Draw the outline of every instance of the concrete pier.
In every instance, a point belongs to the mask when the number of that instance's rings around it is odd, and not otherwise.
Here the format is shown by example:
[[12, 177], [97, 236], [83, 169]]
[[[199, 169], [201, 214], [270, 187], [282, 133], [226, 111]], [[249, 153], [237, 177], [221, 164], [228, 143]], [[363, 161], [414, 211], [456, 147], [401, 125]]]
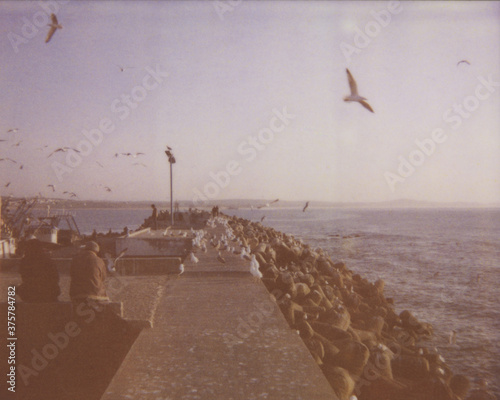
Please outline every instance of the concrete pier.
[[236, 255], [224, 252], [225, 265], [217, 260], [217, 251], [210, 246], [207, 253], [198, 252], [199, 263], [193, 264], [185, 259], [185, 273], [177, 278], [167, 280], [158, 300], [152, 323], [153, 327], [142, 331], [132, 347], [103, 395], [101, 400], [136, 399], [150, 400], [177, 399], [337, 399], [334, 392], [297, 333], [290, 329], [276, 303], [272, 301], [264, 285], [254, 280], [249, 273], [249, 262]]

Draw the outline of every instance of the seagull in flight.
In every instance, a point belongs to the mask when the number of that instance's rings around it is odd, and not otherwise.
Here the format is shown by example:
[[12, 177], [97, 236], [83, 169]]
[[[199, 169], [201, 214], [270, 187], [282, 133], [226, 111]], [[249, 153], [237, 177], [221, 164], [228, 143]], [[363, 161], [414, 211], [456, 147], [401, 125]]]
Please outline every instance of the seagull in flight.
[[128, 249], [129, 248], [125, 248], [125, 249], [121, 251], [115, 259], [113, 259], [109, 253], [105, 253], [105, 257], [107, 262], [107, 268], [109, 272], [116, 272], [116, 264], [119, 259], [123, 257]]
[[63, 194], [67, 194], [71, 196], [69, 197], [78, 197], [74, 192], [64, 191]]
[[116, 157], [116, 158], [122, 155], [125, 156], [133, 156], [131, 157], [136, 158], [141, 155], [143, 155], [146, 153], [138, 152], [134, 154], [134, 153], [127, 152], [129, 153], [115, 153], [114, 157]]
[[305, 212], [309, 205], [309, 201], [307, 201], [302, 211]]
[[51, 184], [48, 184], [47, 187], [51, 187], [53, 192], [55, 192], [55, 185]]
[[265, 215], [263, 216], [262, 217], [260, 221], [263, 222], [266, 217]]
[[3, 186], [7, 188], [11, 183], [12, 182], [9, 182]]
[[139, 165], [144, 167], [148, 167], [143, 163], [141, 162], [135, 162], [137, 163], [133, 163], [133, 165]]
[[468, 63], [468, 61], [464, 59], [465, 60], [462, 60], [457, 63], [457, 67], [458, 66], [462, 63], [466, 63], [467, 65], [471, 65], [469, 61]]
[[17, 128], [12, 128], [8, 130], [7, 133], [15, 133], [19, 131], [19, 129]]
[[17, 165], [17, 161], [16, 161], [12, 159], [7, 157], [8, 158], [0, 158], [0, 161], [5, 161], [3, 160], [8, 161], [9, 161], [13, 163], [16, 163]]
[[355, 101], [360, 103], [360, 104], [371, 112], [374, 113], [373, 109], [371, 107], [366, 101], [367, 99], [359, 95], [356, 82], [348, 69], [346, 69], [348, 80], [349, 85], [351, 93], [349, 96], [345, 96], [344, 99], [345, 102], [353, 102]]
[[51, 39], [57, 29], [62, 29], [62, 25], [59, 24], [57, 19], [56, 15], [52, 13], [51, 16], [51, 23], [47, 25], [50, 26], [50, 29], [46, 38], [45, 43], [48, 43]]
[[54, 154], [58, 152], [66, 152], [71, 150], [72, 151], [76, 151], [74, 152], [80, 153], [80, 151], [76, 149], [68, 147], [62, 147], [55, 150], [51, 153], [49, 154], [47, 158], [51, 157]]
[[104, 168], [104, 166], [98, 161], [95, 162], [101, 167]]
[[111, 192], [112, 191], [111, 188], [107, 187], [109, 186], [104, 186], [104, 188], [107, 192]]
[[17, 143], [10, 146], [12, 147], [19, 147], [22, 142], [22, 140]]

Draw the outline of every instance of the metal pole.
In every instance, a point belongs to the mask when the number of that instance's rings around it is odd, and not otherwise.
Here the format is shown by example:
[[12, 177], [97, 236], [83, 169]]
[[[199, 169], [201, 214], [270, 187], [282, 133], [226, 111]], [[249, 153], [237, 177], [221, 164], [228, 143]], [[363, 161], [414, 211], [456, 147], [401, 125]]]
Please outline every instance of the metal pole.
[[171, 226], [175, 225], [174, 224], [173, 204], [173, 189], [172, 170], [172, 162], [170, 162], [170, 201], [171, 205], [170, 210], [171, 208]]

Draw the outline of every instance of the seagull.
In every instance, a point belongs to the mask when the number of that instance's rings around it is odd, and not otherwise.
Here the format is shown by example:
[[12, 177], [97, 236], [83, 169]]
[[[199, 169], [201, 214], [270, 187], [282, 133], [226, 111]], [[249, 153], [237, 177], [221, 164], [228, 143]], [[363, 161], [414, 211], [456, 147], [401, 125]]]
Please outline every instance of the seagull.
[[359, 95], [356, 82], [347, 68], [346, 70], [350, 89], [351, 93], [349, 96], [345, 96], [344, 99], [345, 102], [351, 102], [355, 101], [360, 103], [360, 104], [371, 112], [374, 113], [373, 109], [371, 107], [366, 101], [367, 99]]
[[139, 165], [144, 167], [148, 167], [143, 163], [141, 162], [135, 162], [137, 163], [133, 163], [133, 165]]
[[271, 202], [271, 204], [275, 203], [279, 201], [279, 199], [275, 199], [275, 200]]
[[195, 256], [193, 252], [191, 252], [190, 255], [190, 261], [196, 264], [197, 263], [199, 262], [199, 259]]
[[13, 163], [16, 163], [17, 165], [17, 161], [16, 161], [12, 159], [7, 157], [8, 158], [0, 158], [0, 161], [9, 161]]
[[12, 147], [19, 147], [22, 142], [22, 140], [17, 143], [10, 146]]
[[119, 259], [124, 256], [124, 255], [128, 249], [129, 248], [125, 248], [123, 251], [122, 250], [114, 260], [109, 253], [105, 253], [105, 257], [107, 262], [107, 268], [109, 272], [116, 272], [116, 264]]
[[118, 155], [131, 156], [134, 158], [136, 158], [140, 155], [144, 155], [144, 153], [140, 152], [135, 153], [135, 154], [128, 152], [129, 153], [125, 153], [115, 154], [115, 157], [118, 157]]
[[179, 266], [179, 272], [178, 276], [182, 275], [184, 272], [184, 265], [181, 263]]
[[104, 168], [104, 166], [98, 161], [95, 162], [101, 167]]
[[263, 222], [263, 220], [267, 217], [264, 215], [261, 219], [260, 221]]
[[222, 256], [220, 250], [218, 253], [217, 260], [221, 262], [222, 263], [226, 263], [225, 259]]
[[454, 345], [456, 344], [456, 332], [457, 331], [453, 330], [450, 332], [449, 339], [449, 344]]
[[12, 182], [9, 182], [3, 186], [7, 188], [11, 183]]
[[23, 163], [22, 166], [21, 164], [19, 168], [21, 171], [24, 167]]
[[55, 192], [55, 185], [51, 184], [47, 185], [47, 187], [51, 187], [53, 192]]
[[62, 29], [62, 25], [59, 24], [57, 19], [56, 15], [52, 13], [51, 16], [51, 24], [48, 24], [49, 27], [50, 25], [50, 29], [46, 38], [45, 43], [48, 43], [51, 39], [57, 29]]
[[111, 188], [107, 187], [109, 186], [104, 186], [104, 188], [107, 192], [111, 192], [112, 191]]
[[64, 191], [63, 194], [69, 194], [71, 198], [72, 197], [78, 197], [74, 192]]
[[466, 63], [467, 65], [471, 65], [468, 61], [464, 59], [464, 60], [459, 61], [457, 64], [458, 67], [461, 63]]
[[117, 65], [121, 72], [124, 72], [125, 69], [131, 69], [136, 67], [128, 67], [130, 66], [125, 67], [118, 65]]
[[12, 128], [8, 130], [7, 133], [15, 133], [19, 131], [19, 129], [17, 128]]
[[305, 212], [309, 205], [309, 201], [307, 201], [302, 211]]
[[66, 152], [71, 150], [72, 151], [76, 151], [74, 152], [80, 153], [80, 151], [76, 149], [69, 147], [60, 147], [62, 148], [58, 148], [51, 153], [49, 154], [47, 158], [51, 157], [54, 154], [58, 152]]
[[254, 279], [259, 280], [263, 277], [263, 276], [259, 269], [259, 264], [257, 260], [256, 259], [255, 255], [253, 255], [251, 256], [250, 267], [250, 272], [254, 278]]

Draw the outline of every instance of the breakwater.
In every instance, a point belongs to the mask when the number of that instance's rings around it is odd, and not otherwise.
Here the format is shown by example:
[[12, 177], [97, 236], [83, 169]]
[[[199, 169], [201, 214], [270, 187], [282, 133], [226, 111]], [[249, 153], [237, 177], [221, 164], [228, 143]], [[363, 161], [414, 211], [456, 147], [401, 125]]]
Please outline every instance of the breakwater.
[[276, 300], [291, 328], [297, 330], [340, 399], [347, 399], [354, 394], [360, 399], [441, 399], [494, 398], [484, 387], [474, 387], [466, 376], [453, 373], [432, 343], [433, 329], [431, 325], [419, 320], [408, 310], [396, 314], [393, 300], [384, 296], [384, 280], [378, 280], [373, 283], [354, 273], [342, 262], [334, 262], [321, 248], [313, 249], [291, 236], [241, 218], [233, 217], [227, 220], [235, 235], [244, 245], [249, 247], [259, 262], [264, 284]]

